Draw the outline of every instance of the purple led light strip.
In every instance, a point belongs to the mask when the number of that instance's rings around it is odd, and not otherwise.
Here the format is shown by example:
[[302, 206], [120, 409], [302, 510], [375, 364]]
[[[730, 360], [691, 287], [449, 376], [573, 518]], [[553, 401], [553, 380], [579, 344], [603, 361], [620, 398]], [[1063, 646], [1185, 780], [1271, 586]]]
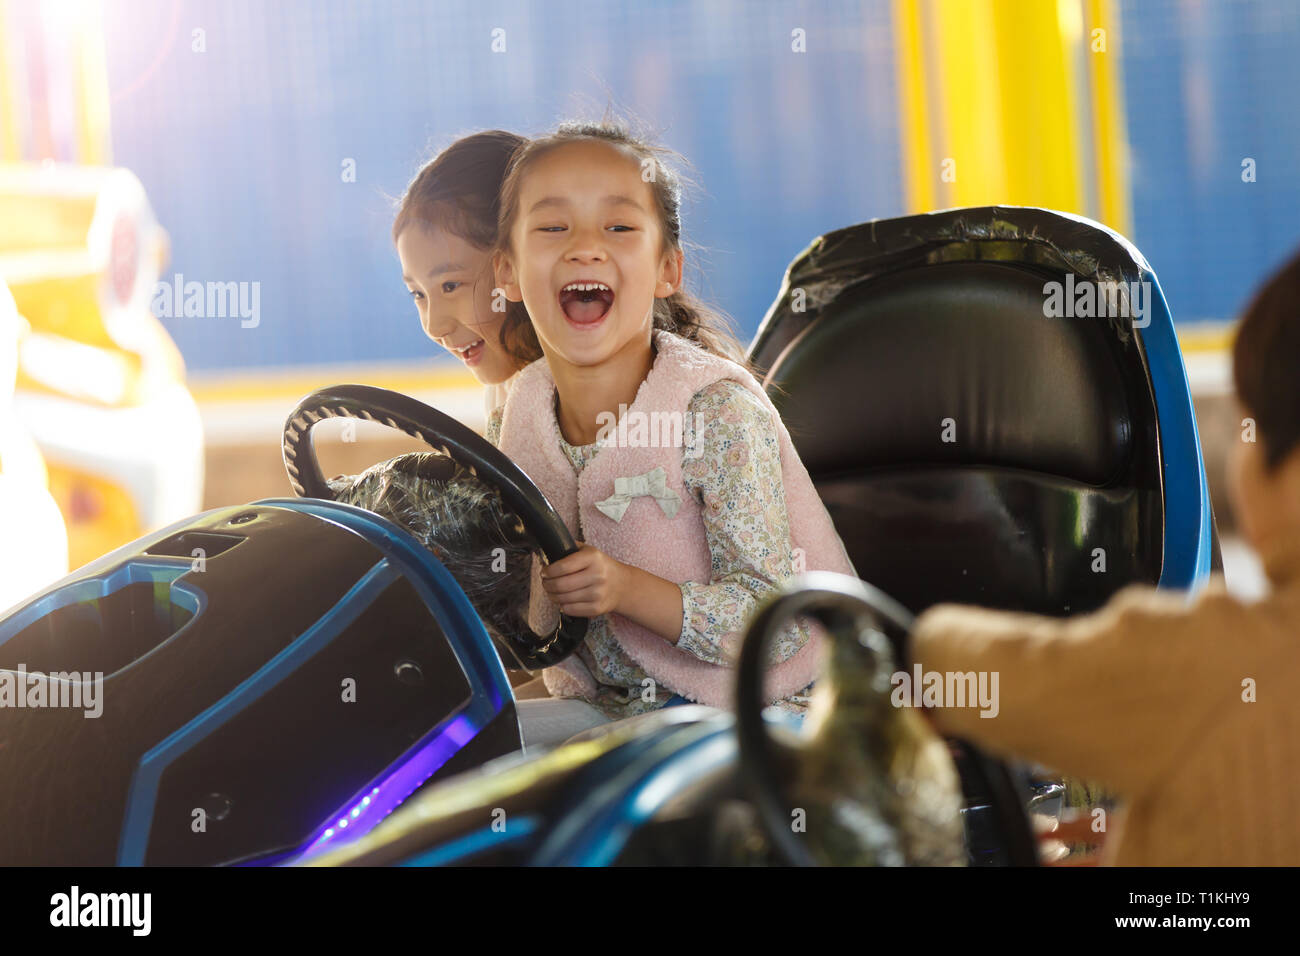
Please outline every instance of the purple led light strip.
[[371, 830], [392, 812], [478, 733], [479, 729], [468, 715], [460, 714], [454, 718], [426, 744], [420, 748], [377, 785], [333, 816], [308, 845], [305, 854], [317, 852], [326, 847], [358, 838]]

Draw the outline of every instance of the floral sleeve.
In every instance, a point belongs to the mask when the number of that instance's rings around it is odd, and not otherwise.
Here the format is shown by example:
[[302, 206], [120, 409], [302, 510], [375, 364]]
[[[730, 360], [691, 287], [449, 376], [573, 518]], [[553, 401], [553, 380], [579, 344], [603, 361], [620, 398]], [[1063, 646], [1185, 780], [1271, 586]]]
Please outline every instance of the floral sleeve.
[[488, 442], [495, 446], [499, 446], [502, 421], [504, 408], [498, 405], [488, 416], [484, 432], [484, 436]]
[[[794, 572], [790, 528], [785, 504], [778, 434], [763, 403], [738, 382], [723, 381], [704, 388], [692, 398], [683, 461], [683, 482], [701, 506], [712, 563], [710, 583], [682, 583], [683, 623], [678, 647], [714, 664], [734, 664], [745, 625], [759, 602]], [[808, 641], [804, 627], [793, 624], [775, 640], [771, 658], [775, 663], [787, 659]]]

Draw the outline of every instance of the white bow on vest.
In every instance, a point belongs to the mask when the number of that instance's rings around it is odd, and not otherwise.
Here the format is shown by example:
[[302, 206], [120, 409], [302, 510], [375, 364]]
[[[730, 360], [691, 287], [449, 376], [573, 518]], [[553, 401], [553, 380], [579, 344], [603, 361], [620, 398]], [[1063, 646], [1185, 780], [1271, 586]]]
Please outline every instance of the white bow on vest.
[[616, 522], [620, 522], [631, 502], [635, 497], [650, 496], [656, 500], [664, 514], [670, 518], [675, 517], [681, 502], [680, 496], [666, 486], [666, 473], [664, 467], [659, 466], [641, 475], [615, 478], [614, 495], [595, 503], [596, 508]]

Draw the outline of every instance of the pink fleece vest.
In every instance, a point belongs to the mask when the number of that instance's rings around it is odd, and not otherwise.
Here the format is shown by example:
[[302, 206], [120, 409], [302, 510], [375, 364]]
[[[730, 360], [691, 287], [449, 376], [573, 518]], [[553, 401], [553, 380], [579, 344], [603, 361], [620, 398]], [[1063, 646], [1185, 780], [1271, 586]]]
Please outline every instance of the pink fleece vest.
[[[676, 583], [711, 581], [711, 559], [701, 507], [684, 484], [681, 468], [686, 448], [620, 444], [618, 428], [610, 431], [596, 455], [578, 475], [563, 451], [555, 409], [555, 385], [544, 358], [523, 369], [514, 380], [503, 413], [499, 447], [529, 475], [554, 506], [575, 537], [619, 560]], [[769, 412], [779, 437], [784, 494], [792, 535], [792, 567], [855, 574], [841, 542], [778, 413], [754, 377], [734, 362], [718, 357], [673, 334], [655, 332], [656, 360], [626, 414], [649, 422], [652, 412], [686, 414], [691, 398], [704, 387], [724, 379], [736, 381], [756, 395]], [[609, 615], [613, 634], [628, 654], [656, 682], [691, 700], [727, 709], [733, 707], [734, 668], [705, 662], [619, 614]], [[667, 489], [681, 500], [672, 518], [651, 495], [634, 496], [618, 522], [595, 506], [615, 493], [615, 478], [643, 475], [657, 467], [665, 469]], [[820, 638], [814, 638], [790, 658], [769, 668], [767, 691], [769, 702], [793, 695], [816, 678], [821, 655]], [[543, 672], [546, 686], [556, 695], [593, 697], [597, 689], [591, 677], [571, 660]], [[536, 629], [552, 629], [559, 617], [541, 589], [536, 568], [529, 616]], [[756, 490], [754, 498], [736, 504], [757, 509], [768, 506]], [[736, 648], [740, 634], [723, 636], [724, 647]], [[635, 425], [624, 434], [637, 434]]]

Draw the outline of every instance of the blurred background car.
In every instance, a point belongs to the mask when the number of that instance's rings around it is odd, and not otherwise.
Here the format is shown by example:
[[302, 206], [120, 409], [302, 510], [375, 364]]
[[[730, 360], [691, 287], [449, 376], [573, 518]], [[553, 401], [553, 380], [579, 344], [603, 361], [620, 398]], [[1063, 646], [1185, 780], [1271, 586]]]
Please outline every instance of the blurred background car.
[[149, 299], [166, 255], [166, 236], [154, 218], [140, 181], [127, 170], [104, 166], [90, 167], [48, 163], [0, 165], [0, 268], [27, 329], [17, 344], [13, 418], [29, 431], [47, 463], [49, 488], [66, 522], [70, 565], [76, 568], [156, 527], [198, 510], [202, 501], [203, 455], [201, 424], [196, 404], [184, 385], [184, 363], [178, 350], [149, 308]]
[[14, 412], [13, 388], [16, 372], [19, 339], [26, 333], [27, 325], [19, 316], [7, 287], [0, 280], [0, 528], [4, 529], [6, 546], [0, 550], [0, 608], [5, 608], [62, 576], [68, 569], [68, 541], [63, 517], [48, 489], [49, 476], [46, 464], [38, 448]]

